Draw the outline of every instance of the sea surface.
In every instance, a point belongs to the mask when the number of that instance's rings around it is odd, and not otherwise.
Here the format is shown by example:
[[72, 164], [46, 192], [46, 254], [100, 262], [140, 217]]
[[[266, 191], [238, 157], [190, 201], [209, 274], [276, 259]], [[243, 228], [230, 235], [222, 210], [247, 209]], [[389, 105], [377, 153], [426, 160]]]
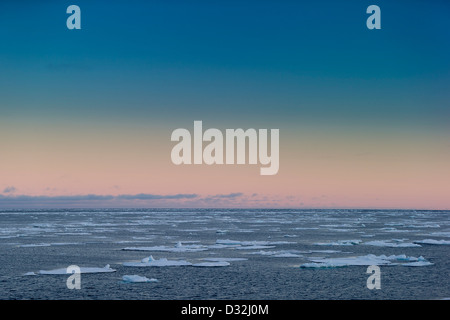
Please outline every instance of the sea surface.
[[[450, 211], [378, 210], [350, 210], [172, 209], [97, 209], [93, 210], [0, 210], [0, 299], [162, 299], [166, 300], [179, 299], [195, 300], [210, 299], [276, 300], [327, 299], [443, 299], [450, 298]], [[72, 264], [81, 267], [80, 289], [69, 289], [66, 284], [70, 275], [63, 271]], [[378, 265], [380, 289], [368, 289], [368, 278], [375, 274], [367, 273], [368, 265]], [[135, 282], [143, 277], [149, 282]]]

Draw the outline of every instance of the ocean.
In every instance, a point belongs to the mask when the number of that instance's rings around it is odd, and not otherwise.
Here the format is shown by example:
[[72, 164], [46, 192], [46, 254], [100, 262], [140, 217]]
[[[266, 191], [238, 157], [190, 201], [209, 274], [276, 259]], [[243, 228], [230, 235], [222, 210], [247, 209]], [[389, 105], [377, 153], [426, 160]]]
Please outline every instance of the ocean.
[[[445, 299], [450, 297], [449, 265], [450, 261], [450, 211], [400, 210], [363, 210], [233, 209], [47, 209], [43, 210], [0, 210], [0, 299], [33, 299], [156, 300], [273, 300], [422, 299]], [[73, 265], [80, 267], [79, 289], [69, 289], [67, 267]], [[377, 275], [380, 287], [369, 289], [369, 278]], [[379, 273], [367, 273], [370, 265], [379, 266]]]

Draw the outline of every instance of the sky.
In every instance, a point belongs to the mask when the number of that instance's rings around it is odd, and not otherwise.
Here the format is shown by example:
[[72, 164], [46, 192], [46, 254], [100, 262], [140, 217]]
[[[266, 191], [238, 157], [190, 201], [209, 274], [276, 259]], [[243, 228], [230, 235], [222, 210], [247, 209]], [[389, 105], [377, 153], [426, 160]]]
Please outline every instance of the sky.
[[[241, 207], [450, 209], [450, 26], [448, 1], [276, 1], [272, 0], [250, 1], [47, 1], [0, 1], [0, 208], [41, 207]], [[277, 175], [259, 175], [260, 165], [173, 165], [170, 155], [175, 144], [170, 138], [174, 129], [185, 128], [192, 132], [196, 120], [202, 120], [204, 129], [280, 129], [280, 167]], [[74, 3], [81, 8], [81, 30], [68, 30], [66, 8]], [[366, 8], [374, 3], [381, 8], [381, 30], [368, 30]]]

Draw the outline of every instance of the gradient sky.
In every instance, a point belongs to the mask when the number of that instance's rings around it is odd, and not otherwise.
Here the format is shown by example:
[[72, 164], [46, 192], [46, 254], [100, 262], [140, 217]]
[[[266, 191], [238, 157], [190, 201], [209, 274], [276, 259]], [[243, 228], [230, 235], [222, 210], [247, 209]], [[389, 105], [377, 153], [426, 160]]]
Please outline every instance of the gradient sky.
[[[387, 208], [450, 209], [450, 3], [446, 1], [268, 1], [54, 1], [0, 1], [0, 208], [52, 206], [209, 207]], [[203, 128], [280, 128], [280, 170], [276, 176], [259, 176], [260, 165], [187, 165], [175, 166], [171, 161], [170, 152], [175, 143], [170, 141], [171, 132], [177, 128], [193, 129], [193, 120], [203, 120]], [[68, 30], [66, 9], [71, 3], [81, 7], [81, 30]], [[371, 3], [381, 7], [381, 30], [368, 30], [366, 9]]]

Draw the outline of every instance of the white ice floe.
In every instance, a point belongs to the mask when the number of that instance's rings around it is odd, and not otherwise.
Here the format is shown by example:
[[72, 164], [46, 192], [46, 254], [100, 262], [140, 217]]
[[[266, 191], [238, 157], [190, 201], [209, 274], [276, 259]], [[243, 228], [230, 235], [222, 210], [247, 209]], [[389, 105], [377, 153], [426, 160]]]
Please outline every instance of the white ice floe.
[[259, 245], [249, 245], [245, 246], [242, 246], [236, 247], [236, 249], [241, 250], [255, 250], [266, 249], [275, 248], [275, 246]]
[[296, 250], [285, 250], [273, 251], [269, 251], [259, 250], [261, 251], [252, 252], [249, 254], [254, 254], [266, 256], [281, 258], [296, 258], [301, 257], [303, 256], [298, 253], [306, 253]]
[[[109, 264], [102, 268], [96, 267], [80, 267], [80, 273], [103, 273], [114, 272], [117, 270], [110, 268]], [[44, 275], [51, 275], [68, 274], [67, 272], [67, 268], [60, 268], [62, 269], [46, 270], [41, 270], [37, 273]]]
[[395, 228], [391, 227], [387, 227], [385, 228], [380, 228], [379, 230], [386, 232], [399, 233], [406, 233], [411, 231], [408, 230], [402, 230]]
[[418, 261], [416, 262], [411, 262], [402, 264], [402, 266], [416, 267], [427, 266], [433, 265], [434, 264], [428, 261]]
[[156, 267], [177, 266], [189, 266], [193, 264], [184, 260], [168, 260], [167, 258], [155, 259], [154, 260], [153, 256], [149, 256], [149, 257], [142, 259], [141, 262], [127, 262], [123, 263], [123, 266], [132, 267]]
[[315, 245], [326, 246], [347, 246], [358, 245], [363, 241], [361, 240], [339, 240], [334, 242], [320, 243], [315, 243]]
[[[358, 266], [381, 265], [395, 265], [418, 266], [426, 266], [431, 264], [422, 257], [417, 258], [415, 257], [409, 257], [405, 255], [393, 255], [389, 256], [383, 255], [378, 256], [371, 254], [364, 256], [349, 257], [331, 258], [316, 258], [310, 259], [313, 263], [306, 263], [299, 266], [302, 268], [332, 268], [350, 266]], [[394, 263], [399, 261], [407, 261], [407, 263]]]
[[19, 245], [19, 247], [24, 248], [41, 247], [48, 247], [52, 245], [46, 243], [42, 243], [40, 244], [27, 244]]
[[364, 245], [368, 245], [382, 247], [392, 247], [390, 248], [399, 247], [403, 248], [406, 247], [421, 247], [421, 245], [415, 243], [409, 242], [398, 241], [392, 240], [377, 240], [373, 241], [365, 242]]
[[446, 240], [439, 240], [429, 239], [426, 239], [422, 240], [414, 241], [414, 243], [424, 244], [437, 245], [450, 245], [450, 241]]
[[170, 252], [195, 252], [204, 251], [208, 250], [208, 248], [202, 245], [197, 245], [193, 244], [189, 245], [184, 245], [180, 242], [178, 242], [175, 246], [171, 247], [165, 246], [141, 247], [128, 247], [123, 249], [123, 250], [130, 251], [149, 251]]
[[442, 231], [438, 232], [433, 232], [428, 235], [439, 237], [441, 236], [444, 237], [450, 237], [450, 232], [448, 231]]
[[272, 257], [281, 258], [295, 258], [302, 257], [301, 255], [293, 253], [287, 252], [285, 253], [283, 253], [272, 255]]
[[216, 244], [227, 245], [241, 245], [241, 241], [227, 239], [223, 239], [223, 240], [218, 239], [217, 241], [216, 239]]
[[217, 261], [215, 262], [204, 262], [192, 264], [193, 267], [222, 267], [229, 266], [230, 264], [229, 262], [225, 261]]
[[22, 275], [24, 276], [33, 276], [38, 275], [34, 272], [28, 272], [24, 274]]
[[158, 280], [153, 278], [150, 279], [146, 277], [137, 275], [124, 275], [122, 279], [124, 281], [122, 282], [131, 283], [145, 283], [154, 282], [158, 282]]

